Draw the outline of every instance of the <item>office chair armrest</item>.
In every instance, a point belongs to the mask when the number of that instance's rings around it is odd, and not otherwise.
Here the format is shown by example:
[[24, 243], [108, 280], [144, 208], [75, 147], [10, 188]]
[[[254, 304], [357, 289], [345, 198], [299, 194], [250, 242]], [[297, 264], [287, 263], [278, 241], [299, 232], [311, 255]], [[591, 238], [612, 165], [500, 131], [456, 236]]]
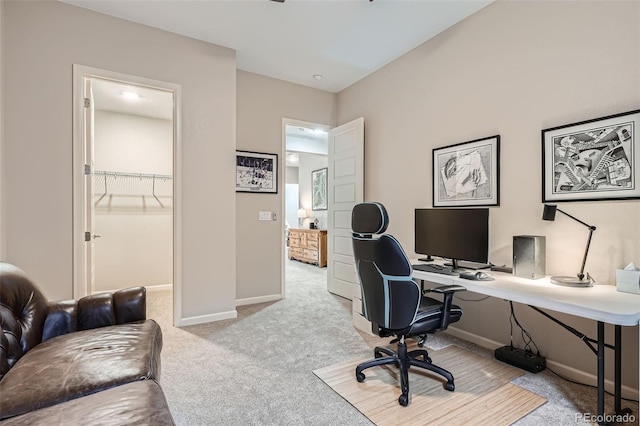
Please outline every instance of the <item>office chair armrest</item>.
[[424, 290], [422, 294], [426, 294], [430, 292], [443, 294], [443, 311], [442, 318], [439, 330], [444, 330], [448, 327], [451, 307], [452, 304], [453, 294], [458, 291], [466, 291], [465, 287], [458, 285], [446, 285]]
[[424, 294], [431, 292], [446, 294], [455, 292], [460, 291], [466, 291], [466, 288], [460, 285], [442, 285], [444, 286], [440, 286], [424, 290]]

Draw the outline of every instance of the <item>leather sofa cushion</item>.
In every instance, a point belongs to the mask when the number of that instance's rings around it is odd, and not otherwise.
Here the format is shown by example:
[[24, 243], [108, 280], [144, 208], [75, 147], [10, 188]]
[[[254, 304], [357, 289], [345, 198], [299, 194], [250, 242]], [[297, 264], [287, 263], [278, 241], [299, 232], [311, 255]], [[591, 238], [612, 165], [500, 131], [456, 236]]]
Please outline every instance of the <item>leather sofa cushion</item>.
[[119, 386], [94, 394], [31, 412], [3, 421], [2, 426], [47, 426], [55, 424], [60, 425], [150, 425], [158, 426], [174, 425], [165, 397], [159, 385], [153, 380], [145, 380]]
[[11, 417], [93, 393], [126, 383], [147, 379], [160, 379], [160, 356], [162, 345], [162, 334], [159, 326], [153, 319], [144, 321], [75, 332], [55, 337], [34, 347], [19, 360], [0, 382], [0, 419]]

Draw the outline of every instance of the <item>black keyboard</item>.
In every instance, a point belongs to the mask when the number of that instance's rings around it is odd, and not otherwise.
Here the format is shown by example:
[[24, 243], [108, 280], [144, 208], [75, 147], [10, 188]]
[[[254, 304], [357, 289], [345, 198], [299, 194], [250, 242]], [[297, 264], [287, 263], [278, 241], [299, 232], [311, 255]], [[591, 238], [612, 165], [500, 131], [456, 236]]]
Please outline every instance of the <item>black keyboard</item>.
[[412, 268], [419, 271], [437, 273], [447, 275], [455, 276], [459, 276], [459, 273], [455, 272], [451, 266], [446, 266], [438, 264], [417, 264], [412, 266]]

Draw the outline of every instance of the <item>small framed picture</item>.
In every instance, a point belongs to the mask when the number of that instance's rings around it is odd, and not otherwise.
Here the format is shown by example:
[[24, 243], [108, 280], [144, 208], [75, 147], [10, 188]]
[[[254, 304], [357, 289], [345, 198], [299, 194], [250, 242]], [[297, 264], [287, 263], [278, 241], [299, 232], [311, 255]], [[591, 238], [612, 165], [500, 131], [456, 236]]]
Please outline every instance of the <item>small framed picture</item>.
[[500, 135], [489, 137], [433, 149], [433, 207], [494, 206], [499, 206], [499, 173]]
[[278, 189], [277, 181], [278, 159], [277, 154], [273, 154], [244, 151], [236, 151], [236, 192], [269, 193], [277, 193]]
[[312, 171], [312, 210], [328, 210], [327, 197], [327, 174], [328, 168], [324, 168]]
[[555, 127], [542, 130], [542, 152], [543, 156], [542, 179], [542, 202], [630, 199], [640, 198], [640, 148], [637, 138], [636, 131], [640, 122], [640, 110], [628, 112]]

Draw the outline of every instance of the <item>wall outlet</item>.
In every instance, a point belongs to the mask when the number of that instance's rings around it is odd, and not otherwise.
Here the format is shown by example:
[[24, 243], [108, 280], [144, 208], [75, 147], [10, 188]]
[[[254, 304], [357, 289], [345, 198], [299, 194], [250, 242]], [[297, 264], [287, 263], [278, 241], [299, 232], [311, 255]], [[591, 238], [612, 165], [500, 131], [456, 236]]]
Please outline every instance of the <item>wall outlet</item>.
[[272, 212], [268, 211], [260, 211], [259, 214], [259, 220], [262, 221], [271, 221], [272, 219]]

